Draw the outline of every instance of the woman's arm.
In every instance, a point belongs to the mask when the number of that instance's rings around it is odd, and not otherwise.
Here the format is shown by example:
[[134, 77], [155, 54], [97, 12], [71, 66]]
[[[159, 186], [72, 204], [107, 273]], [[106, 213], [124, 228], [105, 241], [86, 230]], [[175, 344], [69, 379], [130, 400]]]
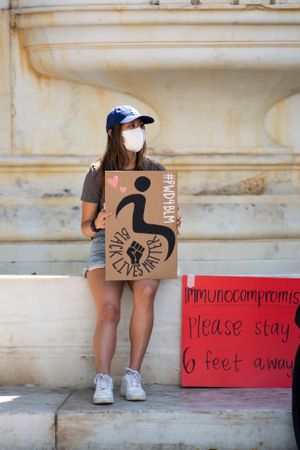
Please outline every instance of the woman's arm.
[[93, 232], [90, 226], [91, 222], [94, 221], [95, 227], [96, 229], [105, 228], [105, 224], [106, 218], [112, 215], [112, 213], [106, 213], [103, 208], [97, 215], [98, 204], [96, 203], [87, 202], [83, 201], [82, 204], [82, 214], [81, 229], [83, 234], [88, 237], [94, 237], [97, 233]]

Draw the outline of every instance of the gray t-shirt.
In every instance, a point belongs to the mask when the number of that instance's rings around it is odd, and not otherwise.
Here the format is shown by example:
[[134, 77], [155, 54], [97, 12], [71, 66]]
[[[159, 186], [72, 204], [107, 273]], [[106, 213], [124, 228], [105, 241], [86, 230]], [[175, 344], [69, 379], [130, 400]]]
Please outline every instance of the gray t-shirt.
[[[99, 204], [99, 209], [101, 209], [103, 205], [101, 194], [101, 185], [100, 166], [101, 162], [99, 160], [94, 163], [92, 163], [85, 177], [81, 196], [81, 200], [87, 202], [95, 203]], [[146, 170], [153, 171], [161, 171], [166, 170], [164, 166], [148, 157], [146, 159]]]

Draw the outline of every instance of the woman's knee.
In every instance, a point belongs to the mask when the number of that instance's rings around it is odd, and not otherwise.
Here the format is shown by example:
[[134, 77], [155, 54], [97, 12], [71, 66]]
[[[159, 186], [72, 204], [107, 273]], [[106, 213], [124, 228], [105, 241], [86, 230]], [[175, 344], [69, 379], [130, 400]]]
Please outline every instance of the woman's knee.
[[152, 285], [146, 285], [141, 288], [134, 291], [134, 300], [135, 308], [141, 309], [149, 311], [149, 312], [153, 310], [154, 303], [156, 291], [157, 291], [157, 287], [156, 287]]
[[150, 300], [154, 300], [158, 287], [158, 283], [154, 282], [152, 282], [150, 283], [141, 285], [137, 290], [138, 290], [138, 294], [145, 298]]
[[120, 318], [120, 309], [114, 305], [108, 303], [103, 305], [98, 316], [98, 322], [112, 322], [117, 324], [119, 322]]

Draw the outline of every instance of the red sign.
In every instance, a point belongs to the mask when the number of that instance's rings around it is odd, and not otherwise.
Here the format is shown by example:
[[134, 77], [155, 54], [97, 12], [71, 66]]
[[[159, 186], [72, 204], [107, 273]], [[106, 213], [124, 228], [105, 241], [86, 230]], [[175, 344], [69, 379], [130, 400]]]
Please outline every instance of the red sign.
[[182, 283], [182, 386], [215, 387], [291, 387], [294, 359], [299, 342], [300, 333], [294, 321], [296, 310], [300, 302], [300, 279], [282, 278], [271, 278], [183, 275]]

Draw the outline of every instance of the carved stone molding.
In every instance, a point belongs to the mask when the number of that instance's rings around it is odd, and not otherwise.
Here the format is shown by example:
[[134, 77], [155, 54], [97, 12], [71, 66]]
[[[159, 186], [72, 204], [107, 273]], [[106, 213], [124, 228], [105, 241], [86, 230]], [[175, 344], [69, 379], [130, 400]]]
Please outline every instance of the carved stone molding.
[[297, 111], [300, 111], [300, 92], [296, 93], [296, 94], [285, 97], [271, 107], [265, 118], [265, 130], [273, 141], [280, 145], [295, 151], [299, 152], [300, 146], [300, 136], [298, 124], [298, 115]]
[[151, 107], [157, 114], [161, 122], [160, 132], [151, 144], [155, 148], [171, 148], [173, 153], [180, 153], [180, 149], [197, 149], [201, 153], [243, 152], [255, 152], [259, 149], [265, 149], [267, 153], [287, 153], [288, 149], [272, 139], [272, 135], [265, 132], [264, 123], [267, 112], [276, 102], [300, 90], [300, 41], [299, 37], [300, 7], [282, 11], [278, 9], [217, 10], [213, 11], [175, 7], [161, 8], [157, 16], [157, 10], [150, 7], [77, 7], [67, 10], [15, 11], [16, 27], [22, 31], [24, 44], [33, 67], [41, 75], [97, 86], [123, 93], [128, 93]]

